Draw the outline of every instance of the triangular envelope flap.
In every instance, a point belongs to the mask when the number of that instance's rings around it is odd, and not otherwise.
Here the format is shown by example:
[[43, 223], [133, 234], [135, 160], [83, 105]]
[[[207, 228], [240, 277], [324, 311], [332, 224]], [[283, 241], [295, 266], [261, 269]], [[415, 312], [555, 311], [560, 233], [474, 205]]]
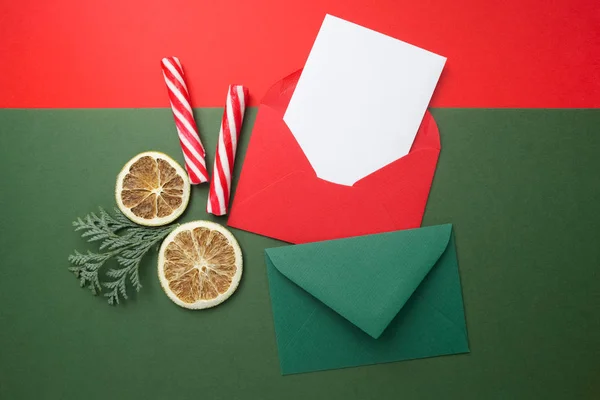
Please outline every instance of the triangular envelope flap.
[[271, 107], [282, 118], [287, 108], [299, 79], [302, 71], [302, 68], [283, 78], [270, 87], [261, 100], [261, 104]]
[[452, 226], [448, 224], [423, 228], [298, 245], [267, 249], [265, 253], [277, 270], [293, 282], [374, 338], [378, 338], [410, 297], [444, 252], [449, 242]]

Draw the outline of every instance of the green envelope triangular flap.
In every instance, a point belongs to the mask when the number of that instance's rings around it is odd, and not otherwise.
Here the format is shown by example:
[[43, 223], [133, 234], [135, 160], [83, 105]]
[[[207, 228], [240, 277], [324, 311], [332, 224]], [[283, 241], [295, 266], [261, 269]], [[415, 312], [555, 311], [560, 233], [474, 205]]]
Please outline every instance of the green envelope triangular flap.
[[444, 252], [450, 240], [452, 225], [443, 225], [306, 244], [266, 249], [266, 255], [275, 268], [290, 280], [362, 330], [374, 338], [378, 338], [417, 288]]

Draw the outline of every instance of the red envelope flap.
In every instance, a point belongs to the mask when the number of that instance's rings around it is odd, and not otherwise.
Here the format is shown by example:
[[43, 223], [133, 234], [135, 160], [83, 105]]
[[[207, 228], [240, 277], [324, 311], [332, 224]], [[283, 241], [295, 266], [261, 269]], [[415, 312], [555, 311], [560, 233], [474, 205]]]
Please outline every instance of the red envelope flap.
[[261, 100], [261, 104], [269, 106], [277, 112], [282, 120], [299, 79], [303, 69], [300, 69], [280, 80], [270, 88]]
[[440, 142], [439, 131], [436, 123], [431, 113], [427, 110], [424, 116], [416, 136], [414, 140], [409, 154], [414, 151], [427, 148], [431, 148], [439, 150], [441, 149]]

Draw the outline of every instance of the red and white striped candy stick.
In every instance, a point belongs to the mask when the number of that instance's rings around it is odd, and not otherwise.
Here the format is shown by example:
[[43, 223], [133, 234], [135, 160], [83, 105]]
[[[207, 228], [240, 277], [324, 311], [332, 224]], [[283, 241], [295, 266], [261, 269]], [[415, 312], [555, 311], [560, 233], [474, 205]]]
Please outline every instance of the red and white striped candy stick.
[[170, 101], [179, 138], [185, 161], [185, 166], [189, 176], [191, 184], [197, 184], [209, 181], [205, 161], [205, 150], [200, 140], [197, 127], [192, 113], [192, 109], [190, 103], [190, 96], [184, 80], [184, 73], [180, 62], [177, 57], [168, 57], [161, 59], [162, 70], [167, 87]]
[[223, 115], [215, 159], [207, 206], [207, 212], [216, 215], [226, 215], [230, 197], [231, 179], [238, 140], [243, 120], [246, 101], [248, 94], [248, 89], [240, 85], [230, 85], [228, 91], [225, 110]]

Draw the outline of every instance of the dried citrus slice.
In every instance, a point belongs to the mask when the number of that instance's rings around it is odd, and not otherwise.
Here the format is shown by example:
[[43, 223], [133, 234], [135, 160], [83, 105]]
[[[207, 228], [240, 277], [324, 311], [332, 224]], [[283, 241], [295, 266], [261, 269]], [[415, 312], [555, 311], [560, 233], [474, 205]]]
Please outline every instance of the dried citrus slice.
[[171, 300], [182, 307], [190, 309], [202, 309], [216, 306], [230, 297], [237, 288], [242, 274], [242, 253], [237, 241], [231, 233], [221, 225], [207, 221], [194, 221], [180, 226], [170, 233], [163, 242], [160, 249], [158, 259], [158, 274], [163, 289]]
[[119, 208], [129, 219], [141, 225], [152, 226], [158, 226], [167, 224], [173, 221], [183, 213], [188, 203], [190, 192], [190, 183], [187, 175], [181, 166], [167, 155], [159, 152], [145, 152], [137, 155], [127, 163], [117, 177], [116, 190], [116, 201]]

